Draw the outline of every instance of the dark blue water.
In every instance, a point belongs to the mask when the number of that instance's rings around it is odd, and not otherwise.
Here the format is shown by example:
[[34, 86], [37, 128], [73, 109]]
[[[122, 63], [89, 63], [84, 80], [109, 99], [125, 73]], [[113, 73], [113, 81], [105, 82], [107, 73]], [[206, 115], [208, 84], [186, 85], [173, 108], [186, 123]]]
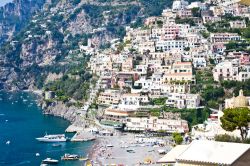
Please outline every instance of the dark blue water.
[[[2, 166], [6, 165], [10, 166], [19, 165], [32, 165], [36, 166], [40, 165], [41, 161], [48, 157], [53, 158], [59, 160], [62, 155], [66, 153], [72, 153], [81, 155], [86, 156], [88, 151], [91, 147], [92, 143], [91, 142], [79, 143], [68, 142], [64, 143], [59, 147], [53, 147], [52, 144], [54, 143], [41, 143], [34, 139], [37, 137], [44, 136], [45, 133], [52, 134], [62, 134], [70, 123], [60, 118], [50, 116], [46, 116], [42, 114], [41, 110], [36, 104], [35, 100], [36, 96], [31, 94], [25, 93], [10, 93], [0, 92], [0, 165]], [[65, 161], [60, 161], [59, 165], [66, 166], [70, 165], [75, 166], [84, 165], [83, 161], [75, 161], [71, 162]], [[40, 153], [40, 157], [36, 157], [36, 153]], [[7, 141], [11, 141], [9, 145], [6, 144]]]

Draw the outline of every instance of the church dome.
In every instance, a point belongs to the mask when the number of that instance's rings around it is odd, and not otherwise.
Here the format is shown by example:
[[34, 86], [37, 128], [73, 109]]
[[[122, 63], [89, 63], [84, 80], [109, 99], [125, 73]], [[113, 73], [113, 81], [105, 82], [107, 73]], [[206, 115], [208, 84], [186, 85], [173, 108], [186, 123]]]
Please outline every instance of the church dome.
[[243, 90], [240, 90], [239, 94], [240, 95], [235, 98], [234, 99], [234, 107], [247, 107], [248, 106], [248, 102], [247, 98], [243, 95]]

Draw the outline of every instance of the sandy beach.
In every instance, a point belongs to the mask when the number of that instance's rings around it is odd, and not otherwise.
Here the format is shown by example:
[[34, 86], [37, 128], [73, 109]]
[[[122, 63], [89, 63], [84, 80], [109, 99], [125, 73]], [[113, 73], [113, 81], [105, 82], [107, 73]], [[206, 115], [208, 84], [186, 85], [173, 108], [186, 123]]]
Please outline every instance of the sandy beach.
[[[152, 139], [150, 138], [137, 138], [135, 134], [127, 133], [126, 134], [116, 133], [114, 136], [100, 137], [97, 139], [95, 144], [89, 154], [89, 158], [93, 161], [93, 164], [97, 166], [102, 165], [124, 165], [128, 166], [141, 165], [161, 165], [156, 163], [163, 155], [159, 154], [158, 150], [165, 150], [167, 153], [171, 149], [170, 145], [161, 146], [163, 145], [154, 145], [151, 143], [142, 142], [138, 142], [138, 140], [147, 139]], [[151, 138], [154, 139], [161, 139], [159, 138]], [[165, 137], [166, 141], [167, 143], [167, 139]]]

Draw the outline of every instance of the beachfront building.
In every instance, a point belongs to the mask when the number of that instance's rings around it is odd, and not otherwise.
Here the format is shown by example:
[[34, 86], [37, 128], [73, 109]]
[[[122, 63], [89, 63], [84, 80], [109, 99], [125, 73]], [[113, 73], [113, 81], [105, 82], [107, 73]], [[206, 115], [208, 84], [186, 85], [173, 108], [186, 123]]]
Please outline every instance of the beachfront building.
[[115, 107], [110, 107], [106, 109], [105, 108], [104, 113], [102, 117], [102, 121], [117, 122], [122, 124], [126, 123], [126, 121], [127, 117], [128, 117], [134, 114], [134, 110], [132, 110], [126, 109], [126, 110]]
[[179, 119], [174, 119], [176, 120], [171, 119], [167, 119], [155, 117], [151, 117], [151, 116], [149, 117], [128, 117], [125, 126], [126, 126], [125, 130], [130, 131], [152, 131], [156, 132], [159, 131], [164, 131], [167, 133], [172, 133], [176, 132], [181, 133], [185, 133], [189, 131], [188, 125], [187, 121]]
[[199, 94], [193, 94], [177, 93], [169, 93], [167, 97], [168, 99], [166, 101], [166, 106], [174, 108], [182, 109], [184, 108], [191, 109], [195, 109], [201, 106], [200, 105], [201, 98]]
[[246, 107], [249, 107], [250, 109], [250, 96], [244, 96], [243, 91], [244, 90], [240, 90], [239, 92], [239, 96], [235, 97], [233, 96], [232, 98], [226, 99], [225, 100], [225, 107], [226, 109], [229, 108]]
[[156, 163], [162, 164], [166, 164], [182, 166], [217, 166], [221, 165], [240, 166], [247, 166], [250, 161], [250, 145], [248, 144], [236, 143], [222, 142], [203, 140], [194, 140], [191, 144], [187, 145], [179, 145], [174, 148]]

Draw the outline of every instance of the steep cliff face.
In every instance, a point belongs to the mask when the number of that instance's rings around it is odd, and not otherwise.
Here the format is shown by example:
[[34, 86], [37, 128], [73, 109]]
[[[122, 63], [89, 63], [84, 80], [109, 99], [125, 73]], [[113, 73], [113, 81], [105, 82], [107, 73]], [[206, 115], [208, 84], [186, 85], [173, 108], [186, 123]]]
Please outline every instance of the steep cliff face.
[[4, 6], [0, 8], [0, 44], [2, 44], [6, 41], [12, 38], [14, 34], [18, 32], [26, 25], [30, 18], [33, 14], [39, 11], [45, 2], [45, 0], [15, 0], [11, 3], [9, 3]]
[[8, 89], [12, 90], [19, 89], [33, 89], [35, 86], [39, 88], [38, 84], [42, 84], [51, 73], [64, 73], [75, 63], [79, 63], [72, 56], [83, 57], [80, 61], [84, 61], [84, 55], [79, 52], [79, 44], [86, 44], [88, 38], [92, 38], [98, 46], [102, 47], [107, 45], [112, 39], [122, 37], [125, 33], [125, 26], [135, 23], [140, 23], [143, 18], [149, 15], [158, 14], [160, 10], [170, 4], [172, 1], [164, 1], [137, 0], [133, 1], [115, 0], [48, 0], [44, 2], [45, 0], [17, 0], [0, 9], [0, 42], [4, 42], [0, 50], [0, 89]]

